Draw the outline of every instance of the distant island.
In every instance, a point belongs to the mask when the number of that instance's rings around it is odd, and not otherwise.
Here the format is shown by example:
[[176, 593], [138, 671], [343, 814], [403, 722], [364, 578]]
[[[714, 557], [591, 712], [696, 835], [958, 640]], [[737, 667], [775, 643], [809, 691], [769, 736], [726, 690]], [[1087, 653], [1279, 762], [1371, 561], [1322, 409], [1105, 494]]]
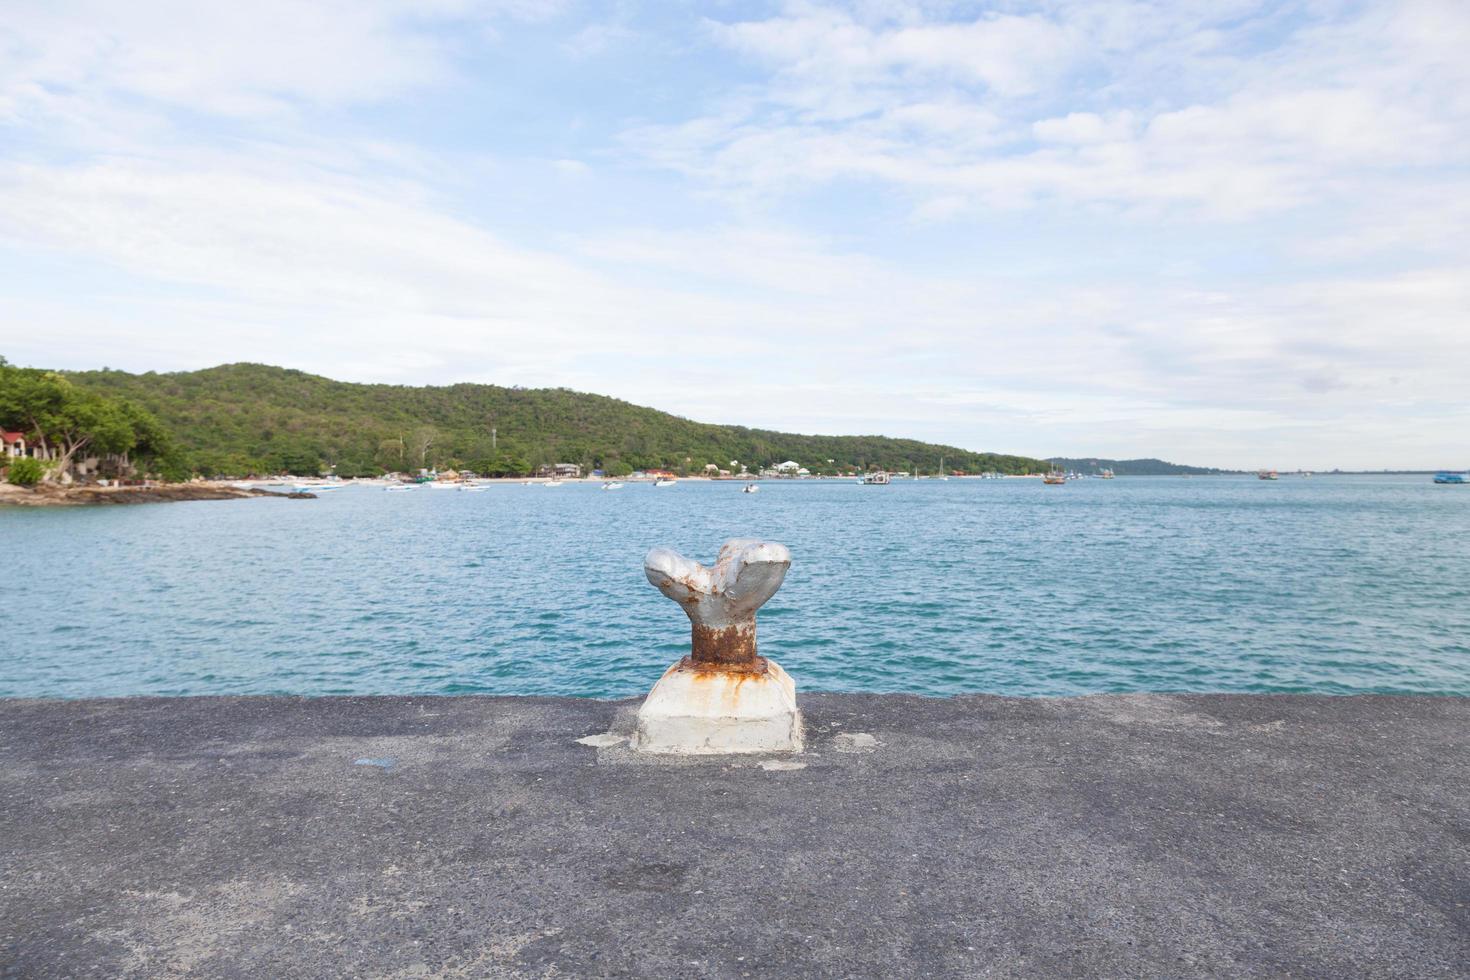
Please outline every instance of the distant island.
[[937, 473], [942, 465], [948, 473], [1043, 473], [1049, 464], [1039, 458], [984, 452], [887, 436], [802, 435], [736, 426], [701, 423], [613, 398], [563, 389], [528, 389], [477, 384], [424, 387], [345, 383], [301, 371], [241, 362], [192, 372], [135, 374], [114, 370], [63, 373], [78, 388], [136, 407], [169, 432], [179, 468], [211, 478], [280, 472], [312, 476], [329, 470], [342, 478], [450, 467], [487, 476], [522, 476], [561, 462], [616, 476], [639, 470], [666, 470], [681, 474], [769, 466], [792, 461], [816, 476], [875, 469]]
[[1061, 469], [1086, 474], [1110, 470], [1117, 476], [1214, 475], [1235, 472], [1226, 470], [1177, 464], [1154, 458], [1131, 459], [1081, 458], [1053, 457], [1046, 460], [1049, 464]]

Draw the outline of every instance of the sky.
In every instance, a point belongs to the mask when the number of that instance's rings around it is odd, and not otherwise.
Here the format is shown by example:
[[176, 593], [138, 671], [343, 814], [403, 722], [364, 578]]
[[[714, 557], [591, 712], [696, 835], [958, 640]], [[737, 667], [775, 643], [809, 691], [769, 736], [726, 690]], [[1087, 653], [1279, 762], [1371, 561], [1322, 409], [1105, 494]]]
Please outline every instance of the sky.
[[528, 0], [6, 0], [0, 22], [0, 353], [14, 363], [69, 369], [187, 370], [240, 360], [277, 364], [346, 380], [418, 385], [467, 381], [596, 391], [706, 421], [825, 433], [881, 433], [1026, 455], [1148, 457], [1233, 468], [1426, 468], [1470, 466], [1470, 6], [1462, 0], [1254, 2], [1250, 0], [707, 3]]

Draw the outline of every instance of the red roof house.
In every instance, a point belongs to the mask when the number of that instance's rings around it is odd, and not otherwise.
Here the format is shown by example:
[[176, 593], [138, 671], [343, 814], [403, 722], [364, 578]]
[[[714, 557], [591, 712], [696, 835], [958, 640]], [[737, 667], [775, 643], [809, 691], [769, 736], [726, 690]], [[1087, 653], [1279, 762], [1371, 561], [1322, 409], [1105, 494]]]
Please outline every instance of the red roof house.
[[21, 457], [28, 455], [26, 439], [22, 432], [0, 431], [0, 459]]

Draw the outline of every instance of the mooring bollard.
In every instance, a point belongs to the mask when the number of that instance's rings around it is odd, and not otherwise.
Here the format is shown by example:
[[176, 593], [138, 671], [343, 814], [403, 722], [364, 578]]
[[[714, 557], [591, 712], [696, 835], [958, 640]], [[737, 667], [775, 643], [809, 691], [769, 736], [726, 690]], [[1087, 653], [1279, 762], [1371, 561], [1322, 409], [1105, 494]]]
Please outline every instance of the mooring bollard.
[[632, 747], [647, 752], [698, 754], [802, 751], [801, 717], [796, 705], [794, 681], [777, 664], [757, 654], [755, 613], [780, 587], [791, 563], [790, 553], [784, 545], [748, 539], [726, 541], [710, 568], [666, 548], [654, 549], [644, 560], [647, 579], [682, 607], [691, 621], [691, 653], [666, 670], [640, 708]]

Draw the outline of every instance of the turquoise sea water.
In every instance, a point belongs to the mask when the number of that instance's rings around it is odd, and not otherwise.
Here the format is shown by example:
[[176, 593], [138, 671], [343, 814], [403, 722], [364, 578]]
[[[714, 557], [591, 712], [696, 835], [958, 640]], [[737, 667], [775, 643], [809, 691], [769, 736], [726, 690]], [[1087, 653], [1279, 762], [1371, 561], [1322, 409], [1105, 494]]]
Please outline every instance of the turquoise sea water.
[[760, 614], [760, 648], [792, 672], [802, 689], [1041, 695], [1135, 691], [1419, 692], [1470, 695], [1470, 488], [1436, 487], [1425, 477], [1284, 477], [1277, 483], [1225, 477], [1092, 479], [1054, 488], [1033, 480], [900, 482], [884, 488], [833, 482], [767, 482], [758, 494], [741, 494], [739, 483], [682, 483], [671, 488], [499, 485], [478, 493], [347, 488], [313, 501], [253, 500], [60, 510], [0, 510], [6, 628], [0, 631], [0, 696], [87, 696], [152, 694], [537, 693], [608, 697], [642, 694], [687, 647], [687, 619], [643, 579], [642, 556], [651, 546], [668, 545], [709, 562], [725, 537], [760, 536], [788, 544], [795, 559], [785, 585]]

